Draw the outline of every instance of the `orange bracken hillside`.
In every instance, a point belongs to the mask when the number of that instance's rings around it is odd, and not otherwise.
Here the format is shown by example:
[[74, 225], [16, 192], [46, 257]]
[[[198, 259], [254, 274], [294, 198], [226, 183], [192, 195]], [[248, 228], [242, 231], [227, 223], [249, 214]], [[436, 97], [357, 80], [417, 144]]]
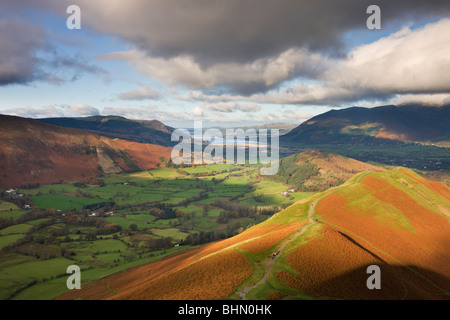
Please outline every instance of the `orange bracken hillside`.
[[[450, 252], [447, 247], [450, 242], [450, 225], [448, 217], [442, 209], [450, 207], [450, 203], [446, 197], [450, 189], [439, 183], [432, 183], [405, 169], [379, 174], [372, 174], [363, 178], [358, 188], [359, 200], [347, 201], [345, 190], [338, 190], [328, 195], [319, 202], [315, 213], [320, 215], [323, 226], [320, 237], [315, 238], [306, 245], [298, 248], [289, 255], [286, 260], [299, 274], [294, 275], [286, 272], [277, 273], [277, 278], [283, 283], [314, 297], [332, 297], [350, 299], [450, 299]], [[365, 280], [369, 276], [364, 272], [371, 263], [381, 267], [383, 280], [382, 290], [368, 290], [365, 285]], [[415, 181], [427, 188], [420, 189], [414, 186]]]
[[158, 299], [193, 300], [208, 300], [224, 298], [232, 294], [236, 287], [237, 287], [252, 274], [253, 270], [252, 264], [241, 254], [234, 250], [228, 249], [217, 253], [204, 259], [197, 260], [196, 262], [174, 272], [170, 271], [162, 275], [156, 279], [135, 287], [111, 297], [111, 299], [150, 299], [154, 300]]
[[383, 295], [378, 291], [370, 291], [365, 287], [367, 276], [365, 270], [360, 273], [360, 269], [373, 264], [381, 265], [384, 275], [386, 263], [380, 258], [356, 246], [342, 234], [334, 228], [325, 225], [321, 232], [321, 237], [316, 237], [306, 245], [298, 248], [288, 256], [287, 261], [299, 274], [295, 275], [285, 271], [281, 271], [276, 274], [277, 279], [282, 283], [314, 297], [335, 297], [337, 292], [342, 297], [348, 299], [357, 299], [382, 297], [388, 299], [398, 299], [402, 297], [403, 288], [400, 280], [390, 275], [385, 277], [396, 281], [383, 282]]
[[118, 139], [111, 139], [80, 130], [61, 127], [44, 123], [34, 120], [17, 117], [0, 115], [0, 134], [2, 138], [0, 142], [0, 187], [6, 188], [15, 187], [28, 183], [38, 183], [45, 184], [58, 182], [62, 180], [71, 181], [97, 176], [102, 173], [109, 173], [154, 168], [160, 161], [160, 157], [168, 158], [170, 154], [170, 149], [161, 146], [131, 142]]
[[[119, 273], [86, 285], [79, 290], [75, 290], [64, 295], [59, 299], [75, 299], [79, 298], [86, 299], [222, 299], [232, 294], [237, 287], [253, 273], [253, 267], [249, 260], [243, 255], [234, 250], [235, 246], [271, 233], [281, 227], [275, 223], [263, 226], [255, 226], [234, 237], [177, 253], [163, 259]], [[112, 294], [111, 288], [118, 294]]]
[[[407, 169], [399, 169], [381, 172], [368, 172], [357, 175], [342, 185], [300, 201], [259, 224], [232, 238], [185, 250], [160, 260], [113, 275], [85, 285], [81, 290], [74, 290], [60, 297], [64, 299], [219, 299], [245, 297], [251, 299], [306, 299], [450, 299], [450, 252], [447, 247], [450, 242], [450, 202], [447, 197], [450, 188], [438, 183], [431, 183]], [[367, 269], [369, 265], [377, 265], [381, 271], [381, 290], [369, 290], [365, 284], [368, 278]], [[277, 252], [276, 258], [271, 254]]]

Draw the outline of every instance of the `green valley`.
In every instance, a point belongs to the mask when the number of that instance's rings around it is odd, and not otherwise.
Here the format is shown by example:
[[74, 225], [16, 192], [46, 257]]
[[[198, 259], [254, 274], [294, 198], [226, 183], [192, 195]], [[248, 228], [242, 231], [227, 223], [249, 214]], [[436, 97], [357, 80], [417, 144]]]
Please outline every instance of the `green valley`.
[[65, 182], [51, 185], [27, 185], [25, 189], [17, 189], [9, 193], [3, 192], [0, 208], [0, 299], [50, 299], [65, 293], [66, 268], [76, 263], [83, 271], [83, 284], [120, 271], [158, 259], [178, 251], [209, 242], [231, 237], [265, 220], [275, 213], [297, 201], [313, 194], [309, 192], [294, 192], [282, 195], [290, 187], [280, 182], [265, 179], [259, 175], [259, 166], [223, 164], [180, 168], [167, 167], [127, 174], [113, 174], [94, 179], [69, 183]]

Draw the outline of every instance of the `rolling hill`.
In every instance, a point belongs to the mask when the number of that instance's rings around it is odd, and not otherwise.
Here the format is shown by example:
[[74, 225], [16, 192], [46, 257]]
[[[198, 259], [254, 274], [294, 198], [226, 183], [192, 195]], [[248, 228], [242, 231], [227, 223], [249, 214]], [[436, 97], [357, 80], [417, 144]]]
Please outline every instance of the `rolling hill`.
[[[232, 238], [185, 250], [160, 260], [89, 283], [60, 297], [59, 299], [200, 299], [426, 299], [450, 299], [450, 253], [447, 246], [450, 241], [450, 189], [441, 183], [428, 181], [409, 169], [399, 168], [382, 172], [361, 172], [341, 185], [298, 202], [273, 216], [262, 223], [252, 227]], [[369, 275], [366, 268], [371, 265], [379, 266], [381, 274], [381, 289], [369, 290], [366, 285]]]
[[287, 143], [292, 142], [298, 142], [310, 144], [331, 143], [388, 143], [388, 141], [442, 143], [450, 141], [450, 127], [447, 122], [450, 117], [450, 105], [439, 107], [433, 107], [417, 105], [404, 105], [400, 106], [388, 105], [372, 108], [355, 107], [339, 110], [332, 110], [312, 118], [289, 132], [281, 138]]
[[267, 179], [273, 179], [293, 186], [295, 189], [307, 192], [323, 191], [331, 187], [337, 186], [343, 183], [357, 173], [368, 170], [375, 171], [385, 171], [385, 169], [336, 154], [327, 152], [323, 152], [315, 150], [311, 150], [285, 157], [280, 160], [279, 169], [276, 175], [264, 177]]
[[31, 183], [38, 183], [45, 184], [58, 182], [62, 180], [69, 181], [93, 177], [106, 173], [126, 172], [155, 167], [161, 157], [170, 158], [170, 149], [162, 146], [128, 141], [120, 139], [113, 139], [77, 129], [65, 128], [35, 120], [17, 117], [0, 115], [0, 134], [2, 138], [0, 142], [0, 187], [9, 188]]
[[171, 135], [173, 128], [166, 126], [161, 122], [157, 120], [132, 120], [119, 116], [89, 116], [91, 117], [73, 118], [46, 118], [38, 119], [39, 121], [64, 127], [88, 130], [93, 133], [112, 138], [118, 138], [135, 142], [161, 145], [166, 147], [175, 145], [171, 140]]
[[355, 107], [337, 110], [332, 110], [309, 119], [288, 133], [280, 137], [280, 144], [283, 154], [291, 154], [313, 149], [337, 153], [364, 162], [375, 162], [388, 165], [405, 167], [429, 171], [450, 170], [450, 127], [447, 122], [450, 117], [450, 105], [435, 107], [416, 105], [407, 105], [397, 106], [390, 105], [371, 108]]

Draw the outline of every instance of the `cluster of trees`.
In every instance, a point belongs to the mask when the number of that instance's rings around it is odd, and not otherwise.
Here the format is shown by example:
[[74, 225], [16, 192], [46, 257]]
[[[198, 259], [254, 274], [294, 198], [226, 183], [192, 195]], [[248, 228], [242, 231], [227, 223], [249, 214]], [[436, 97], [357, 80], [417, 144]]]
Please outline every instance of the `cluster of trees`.
[[44, 209], [46, 210], [34, 211], [28, 211], [23, 214], [18, 218], [14, 220], [12, 219], [13, 218], [9, 219], [0, 218], [0, 230], [13, 225], [25, 223], [29, 221], [55, 216], [55, 210], [53, 209]]
[[211, 180], [214, 184], [215, 185], [216, 185], [228, 179], [230, 177], [226, 176], [225, 177], [221, 179], [216, 179], [214, 176]]
[[24, 245], [23, 245], [16, 248], [15, 251], [22, 254], [35, 257], [38, 259], [44, 259], [42, 260], [51, 259], [60, 256], [61, 256], [61, 250], [55, 247], [44, 245], [43, 245], [36, 243], [29, 243]]
[[96, 185], [102, 187], [106, 186], [106, 184], [104, 180], [97, 177], [92, 178], [82, 181], [80, 181], [72, 183], [72, 185], [78, 188], [85, 188], [89, 186], [87, 185]]
[[79, 181], [81, 182], [76, 182], [72, 183], [73, 186], [79, 188], [87, 188], [88, 184], [87, 186], [87, 183], [83, 182]]
[[206, 190], [201, 192], [196, 196], [192, 196], [194, 197], [187, 198], [183, 200], [176, 204], [179, 206], [187, 206], [189, 203], [202, 200], [208, 198], [208, 190]]
[[220, 240], [225, 239], [231, 236], [233, 236], [227, 231], [228, 232], [223, 232], [209, 231], [207, 232], [203, 231], [199, 232], [201, 233], [197, 233], [189, 234], [185, 240], [181, 242], [181, 245], [198, 245]]
[[75, 252], [68, 250], [64, 247], [59, 248], [52, 245], [59, 245], [64, 241], [58, 237], [68, 232], [66, 228], [59, 230], [54, 230], [51, 235], [38, 234], [37, 231], [46, 227], [50, 226], [56, 222], [53, 220], [46, 221], [30, 229], [24, 238], [18, 240], [14, 243], [2, 248], [6, 251], [13, 250], [18, 253], [35, 257], [38, 259], [50, 259], [61, 256], [69, 258], [75, 255]]
[[33, 189], [38, 188], [40, 187], [40, 183], [24, 183], [26, 184], [21, 184], [19, 187], [19, 189]]
[[[89, 217], [85, 215], [74, 214], [68, 214], [61, 218], [66, 225], [78, 226], [83, 227], [95, 227], [95, 236], [99, 235], [103, 235], [112, 234], [121, 231], [121, 226], [116, 224], [110, 224], [104, 219], [100, 217]], [[69, 233], [67, 229], [67, 233], [63, 234], [58, 234], [59, 236], [63, 236]], [[91, 238], [86, 240], [92, 240]], [[86, 233], [86, 238], [88, 235]]]
[[280, 208], [275, 208], [270, 206], [262, 207], [250, 206], [238, 203], [233, 202], [228, 199], [222, 199], [214, 202], [214, 206], [219, 207], [226, 211], [222, 211], [217, 219], [217, 223], [221, 224], [225, 224], [234, 219], [245, 218], [255, 218], [259, 215], [272, 215], [280, 210]]
[[160, 158], [160, 163], [157, 163], [156, 166], [158, 168], [162, 166], [168, 168], [178, 168], [184, 166], [182, 163], [182, 165], [178, 165], [174, 164], [171, 158], [165, 159], [167, 158], [161, 157]]
[[307, 160], [303, 163], [298, 163], [297, 155], [292, 155], [281, 160], [280, 168], [277, 174], [269, 177], [277, 181], [280, 181], [286, 184], [294, 185], [297, 189], [307, 191], [302, 188], [304, 183], [310, 178], [317, 175], [320, 172], [317, 166]]
[[159, 219], [167, 220], [176, 218], [181, 217], [183, 216], [183, 212], [179, 210], [176, 210], [170, 207], [162, 206], [164, 205], [159, 205], [158, 207], [154, 207], [149, 210], [149, 214], [154, 216]]
[[214, 202], [214, 206], [227, 210], [225, 212], [221, 212], [220, 216], [218, 218], [217, 222], [222, 224], [233, 218], [239, 218], [246, 217], [255, 218], [258, 213], [257, 207], [254, 207], [238, 203], [233, 202], [228, 199], [221, 199]]
[[115, 206], [115, 202], [113, 201], [106, 201], [108, 202], [103, 202], [90, 204], [83, 206], [83, 209], [88, 210], [93, 210], [102, 209], [103, 211], [112, 210], [113, 210]]
[[152, 251], [168, 249], [173, 247], [173, 240], [171, 237], [159, 238], [152, 238], [150, 237], [149, 239], [145, 241], [143, 245], [149, 252]]

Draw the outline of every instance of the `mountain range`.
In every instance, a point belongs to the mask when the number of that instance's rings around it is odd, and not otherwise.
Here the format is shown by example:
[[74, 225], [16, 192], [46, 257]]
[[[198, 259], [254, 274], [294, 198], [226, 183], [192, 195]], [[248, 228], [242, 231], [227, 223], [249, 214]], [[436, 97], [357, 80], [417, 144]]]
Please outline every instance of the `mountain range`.
[[[450, 188], [442, 183], [428, 180], [406, 168], [368, 164], [319, 147], [346, 146], [357, 155], [373, 160], [379, 151], [388, 159], [397, 158], [409, 164], [418, 159], [431, 167], [430, 156], [437, 166], [449, 162], [447, 143], [449, 139], [448, 106], [439, 108], [412, 105], [334, 110], [310, 119], [282, 137], [280, 142], [296, 154], [280, 159], [279, 173], [269, 178], [303, 191], [318, 191], [312, 195], [302, 199], [261, 223], [250, 227], [231, 238], [189, 248], [161, 259], [88, 283], [80, 290], [73, 290], [59, 299], [329, 299], [450, 299], [450, 254], [448, 248], [450, 240]], [[77, 118], [30, 119], [0, 115], [0, 188], [9, 188], [34, 183], [47, 184], [63, 181], [77, 181], [112, 173], [129, 172], [154, 168], [170, 156], [170, 136], [173, 129], [157, 121], [138, 121], [116, 116]], [[380, 291], [367, 288], [368, 266], [380, 267], [382, 281]], [[409, 148], [408, 158], [400, 151]], [[308, 151], [295, 153], [298, 146]]]
[[108, 173], [128, 172], [152, 168], [161, 162], [160, 158], [170, 158], [170, 149], [163, 146], [120, 139], [105, 136], [93, 131], [67, 128], [35, 120], [11, 116], [0, 115], [0, 134], [2, 138], [0, 142], [0, 187], [9, 188], [31, 183], [49, 184], [61, 181], [71, 181], [93, 177]]
[[[1, 132], [2, 136], [0, 156], [0, 186], [9, 187], [31, 182], [52, 183], [62, 180], [75, 179], [107, 173], [144, 169], [155, 166], [159, 157], [169, 157], [169, 149], [161, 149], [155, 146], [170, 147], [176, 143], [170, 140], [174, 129], [157, 120], [132, 120], [118, 116], [95, 116], [80, 118], [44, 118], [35, 120], [9, 116], [0, 116]], [[450, 117], [450, 105], [439, 107], [416, 105], [390, 106], [370, 108], [355, 107], [339, 110], [333, 110], [311, 118], [280, 137], [281, 152], [285, 155], [296, 154], [300, 151], [311, 150], [319, 150], [333, 153], [364, 162], [371, 161], [387, 165], [397, 165], [436, 172], [450, 168], [450, 127], [447, 122]], [[305, 167], [314, 165], [302, 163], [302, 170], [295, 168], [289, 172], [290, 177], [280, 177], [287, 172], [279, 172], [275, 177], [280, 181], [290, 183], [308, 172]], [[266, 128], [281, 127], [288, 131], [290, 126], [278, 123], [260, 126]], [[349, 178], [348, 174], [343, 176], [333, 176], [332, 180], [342, 182]], [[164, 150], [158, 157], [148, 150]], [[332, 186], [321, 178], [317, 185]], [[290, 162], [293, 158], [285, 158], [282, 162]], [[302, 172], [300, 176], [291, 171]], [[292, 185], [299, 187], [298, 183]], [[315, 157], [316, 161], [321, 157]]]
[[354, 107], [350, 108], [333, 110], [316, 116], [304, 122], [288, 133], [280, 137], [281, 151], [286, 155], [313, 149], [332, 152], [364, 162], [373, 162], [385, 165], [400, 166], [422, 170], [441, 171], [450, 169], [450, 126], [448, 125], [450, 117], [450, 105], [435, 107], [420, 105], [403, 105], [399, 106], [389, 105], [371, 108]]
[[420, 105], [388, 105], [371, 108], [354, 107], [338, 110], [332, 110], [309, 119], [283, 136], [282, 140], [286, 143], [322, 144], [329, 143], [354, 143], [378, 144], [399, 141], [404, 142], [442, 143], [447, 145], [450, 141], [450, 128], [449, 124], [450, 114], [450, 105], [435, 107]]
[[91, 117], [73, 118], [68, 117], [64, 118], [46, 118], [36, 119], [42, 122], [69, 128], [88, 130], [96, 134], [111, 138], [117, 138], [142, 143], [156, 144], [168, 147], [175, 145], [171, 140], [171, 134], [174, 129], [165, 125], [161, 122], [157, 120], [133, 120], [118, 116], [89, 116]]

